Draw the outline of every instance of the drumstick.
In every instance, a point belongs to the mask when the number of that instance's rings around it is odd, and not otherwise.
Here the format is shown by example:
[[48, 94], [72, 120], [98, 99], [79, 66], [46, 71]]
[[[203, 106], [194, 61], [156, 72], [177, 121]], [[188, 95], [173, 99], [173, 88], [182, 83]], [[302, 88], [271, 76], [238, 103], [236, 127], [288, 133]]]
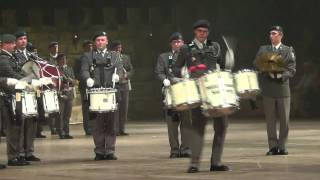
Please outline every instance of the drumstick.
[[[113, 78], [112, 82], [113, 80], [113, 88], [115, 88], [115, 80]], [[118, 73], [117, 72], [117, 68], [115, 68], [114, 74]]]

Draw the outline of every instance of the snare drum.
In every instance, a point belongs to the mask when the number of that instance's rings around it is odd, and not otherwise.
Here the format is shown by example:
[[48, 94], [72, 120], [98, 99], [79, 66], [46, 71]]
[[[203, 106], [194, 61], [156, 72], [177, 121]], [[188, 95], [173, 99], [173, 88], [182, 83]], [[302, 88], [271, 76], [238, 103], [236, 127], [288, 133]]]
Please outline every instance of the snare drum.
[[257, 75], [258, 74], [254, 71], [246, 69], [245, 69], [237, 72], [234, 76], [235, 81], [236, 85], [236, 89], [238, 94], [240, 98], [246, 99], [250, 99], [254, 97], [260, 92], [258, 80]]
[[36, 94], [35, 92], [27, 91], [22, 91], [19, 96], [21, 97], [17, 97], [14, 94], [12, 101], [12, 107], [14, 115], [16, 112], [16, 102], [17, 98], [19, 98], [19, 101], [23, 102], [22, 103], [22, 115], [26, 117], [33, 117], [38, 116], [38, 113], [37, 108], [38, 110], [37, 103]]
[[87, 91], [89, 98], [90, 105], [89, 108], [90, 112], [103, 113], [109, 112], [113, 112], [117, 110], [116, 94], [117, 90], [116, 89], [108, 88], [94, 88], [87, 90]]
[[237, 95], [234, 86], [233, 77], [231, 73], [226, 71], [216, 71], [211, 73], [210, 73], [203, 76], [198, 79], [198, 83], [200, 91], [202, 103], [202, 110], [204, 115], [208, 117], [218, 117], [225, 116], [231, 114], [237, 110], [239, 106], [238, 96]]
[[44, 112], [49, 114], [54, 113], [60, 112], [59, 111], [59, 106], [58, 95], [56, 90], [50, 89], [52, 90], [46, 90], [42, 92], [43, 94], [42, 98], [43, 102]]
[[184, 80], [175, 84], [170, 87], [170, 91], [172, 96], [173, 107], [178, 111], [181, 111], [194, 108], [200, 106], [201, 102], [200, 95], [197, 86], [196, 81], [191, 79], [187, 79], [189, 80]]

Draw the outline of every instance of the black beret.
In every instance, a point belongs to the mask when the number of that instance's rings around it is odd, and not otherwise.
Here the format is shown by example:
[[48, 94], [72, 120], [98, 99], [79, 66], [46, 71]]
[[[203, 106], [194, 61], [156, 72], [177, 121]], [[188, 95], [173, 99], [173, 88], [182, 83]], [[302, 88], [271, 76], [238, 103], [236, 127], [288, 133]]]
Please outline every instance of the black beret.
[[16, 31], [15, 34], [16, 38], [22, 37], [23, 36], [27, 36], [27, 33], [25, 31], [21, 30], [20, 31]]
[[182, 40], [183, 38], [182, 34], [178, 32], [174, 32], [169, 38], [169, 42], [172, 42], [174, 40]]
[[48, 47], [50, 48], [59, 44], [58, 43], [57, 41], [53, 41], [49, 43]]
[[201, 20], [197, 20], [193, 25], [193, 29], [195, 29], [199, 27], [201, 27], [205, 28], [210, 29], [210, 22], [208, 20], [202, 19]]
[[278, 31], [282, 33], [283, 33], [283, 28], [281, 26], [277, 25], [276, 25], [274, 26], [273, 26], [269, 28], [269, 32], [274, 31]]
[[65, 54], [63, 53], [58, 53], [56, 60], [59, 60], [63, 58], [64, 56], [65, 58]]
[[84, 40], [82, 46], [84, 47], [90, 44], [92, 44], [94, 43], [90, 40]]
[[116, 40], [112, 41], [112, 43], [110, 45], [110, 49], [113, 50], [118, 46], [122, 44], [120, 40]]
[[1, 42], [4, 43], [15, 43], [16, 39], [16, 37], [14, 35], [10, 34], [3, 34], [1, 38]]
[[93, 37], [94, 42], [96, 38], [100, 36], [107, 36], [107, 33], [104, 31], [99, 31], [95, 32], [95, 33]]

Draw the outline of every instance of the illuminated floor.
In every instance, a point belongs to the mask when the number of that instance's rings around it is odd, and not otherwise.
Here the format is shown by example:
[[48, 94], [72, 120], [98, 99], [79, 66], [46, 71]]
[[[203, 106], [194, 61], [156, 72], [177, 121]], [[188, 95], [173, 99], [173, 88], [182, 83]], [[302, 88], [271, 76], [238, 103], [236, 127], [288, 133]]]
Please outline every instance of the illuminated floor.
[[[320, 121], [292, 121], [289, 142], [289, 156], [264, 156], [267, 150], [265, 124], [262, 120], [248, 121], [231, 120], [226, 142], [224, 156], [224, 163], [231, 166], [232, 172], [209, 172], [209, 160], [211, 148], [212, 130], [212, 126], [208, 124], [207, 127], [206, 146], [204, 150], [201, 167], [201, 172], [196, 174], [190, 174], [186, 173], [189, 161], [188, 159], [168, 159], [169, 153], [166, 126], [164, 122], [151, 122], [129, 123], [128, 128], [130, 136], [117, 138], [117, 155], [120, 160], [114, 161], [93, 161], [93, 142], [91, 137], [83, 136], [82, 125], [73, 125], [71, 132], [76, 138], [72, 140], [60, 140], [47, 134], [48, 138], [42, 140], [36, 139], [36, 155], [42, 158], [42, 162], [25, 167], [10, 167], [0, 171], [0, 180], [28, 179], [32, 180], [39, 179], [49, 180], [53, 179], [60, 180], [69, 180], [73, 179], [82, 180], [98, 179], [96, 180], [109, 179], [132, 180], [141, 179], [147, 180], [152, 179], [164, 180], [171, 179], [179, 179], [183, 180], [190, 179], [224, 179], [260, 180], [269, 179], [273, 180], [292, 179], [320, 179]], [[5, 144], [2, 140], [0, 147], [0, 162], [6, 163], [5, 149], [6, 150]]]

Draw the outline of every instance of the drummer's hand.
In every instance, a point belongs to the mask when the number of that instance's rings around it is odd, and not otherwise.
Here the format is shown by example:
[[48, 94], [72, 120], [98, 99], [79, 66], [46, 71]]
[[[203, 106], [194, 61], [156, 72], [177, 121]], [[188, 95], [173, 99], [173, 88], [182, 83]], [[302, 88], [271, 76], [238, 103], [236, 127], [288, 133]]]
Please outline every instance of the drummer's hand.
[[17, 84], [18, 82], [18, 80], [13, 78], [7, 78], [7, 85], [9, 86], [13, 86]]
[[274, 73], [269, 73], [269, 75], [273, 80], [275, 77]]
[[117, 74], [113, 74], [112, 77], [112, 81], [116, 83], [119, 82], [119, 75]]
[[277, 73], [276, 76], [277, 80], [278, 79], [282, 78], [282, 74], [281, 73]]
[[166, 87], [170, 86], [171, 82], [170, 84], [170, 80], [166, 79], [163, 80], [163, 85]]
[[45, 85], [54, 84], [51, 78], [47, 77], [42, 77], [44, 78], [40, 78], [39, 80], [41, 84], [41, 85]]
[[27, 82], [23, 81], [18, 81], [16, 85], [15, 84], [15, 89], [20, 89], [18, 90], [26, 89], [27, 85], [28, 85]]
[[31, 84], [34, 88], [40, 87], [41, 85], [41, 84], [40, 80], [36, 79], [32, 79]]
[[93, 87], [94, 83], [94, 80], [92, 78], [88, 78], [86, 82], [88, 87]]

